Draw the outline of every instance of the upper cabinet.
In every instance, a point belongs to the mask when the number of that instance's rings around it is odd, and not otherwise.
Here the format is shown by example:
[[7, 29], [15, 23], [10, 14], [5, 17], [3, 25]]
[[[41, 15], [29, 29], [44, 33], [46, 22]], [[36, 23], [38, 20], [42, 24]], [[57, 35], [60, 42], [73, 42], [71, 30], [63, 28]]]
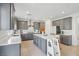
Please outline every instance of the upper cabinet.
[[34, 22], [34, 32], [39, 32], [40, 28], [40, 23], [38, 22]]
[[17, 28], [20, 30], [27, 30], [28, 28], [28, 22], [26, 21], [17, 21]]
[[45, 22], [34, 22], [34, 31], [37, 32], [41, 32], [39, 33], [45, 32]]
[[53, 26], [59, 26], [60, 25], [60, 21], [58, 20], [57, 20], [53, 22]]
[[60, 28], [63, 29], [64, 29], [64, 20], [62, 18], [60, 21]]
[[66, 30], [72, 30], [72, 17], [67, 17], [69, 18], [65, 18], [63, 22], [63, 29]]
[[54, 21], [53, 22], [53, 26], [61, 26], [59, 27], [63, 30], [72, 30], [72, 17], [68, 17], [66, 18]]

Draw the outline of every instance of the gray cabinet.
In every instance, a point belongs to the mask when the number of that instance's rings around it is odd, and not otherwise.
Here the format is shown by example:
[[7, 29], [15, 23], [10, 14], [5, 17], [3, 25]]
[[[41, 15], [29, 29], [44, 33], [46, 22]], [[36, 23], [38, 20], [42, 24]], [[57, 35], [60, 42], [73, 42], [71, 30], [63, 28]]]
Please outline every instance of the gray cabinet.
[[66, 17], [68, 18], [64, 18], [59, 20], [53, 21], [53, 26], [61, 26], [59, 27], [63, 30], [72, 30], [72, 17]]
[[42, 42], [42, 46], [41, 44], [42, 48], [42, 50], [46, 55], [47, 53], [47, 40], [43, 39]]
[[70, 16], [69, 18], [65, 18], [63, 22], [63, 29], [66, 30], [71, 30], [72, 28], [72, 18]]
[[58, 20], [54, 21], [53, 22], [53, 26], [59, 26], [60, 25], [60, 21]]
[[41, 49], [46, 55], [47, 53], [47, 40], [43, 38], [35, 36], [34, 37], [33, 41], [35, 45]]
[[33, 33], [28, 33], [27, 35], [28, 39], [33, 39]]
[[61, 35], [60, 38], [60, 42], [66, 45], [72, 45], [72, 35]]
[[37, 37], [33, 36], [33, 43], [36, 44], [36, 38]]
[[38, 46], [40, 49], [40, 38], [38, 41]]
[[55, 26], [55, 21], [54, 22], [53, 20], [52, 25]]
[[26, 21], [17, 21], [17, 27], [20, 31], [22, 29], [23, 30], [27, 30], [28, 28], [28, 22]]
[[63, 29], [64, 29], [64, 24], [63, 26], [64, 21], [63, 23], [64, 20], [62, 18], [60, 21], [60, 28]]
[[34, 22], [34, 31], [37, 32], [35, 31], [40, 30], [40, 23], [38, 22]]
[[32, 40], [33, 38], [33, 33], [29, 33], [25, 34], [21, 34], [21, 37], [23, 41], [28, 40]]
[[0, 56], [21, 56], [21, 45], [19, 44], [14, 44], [10, 45], [0, 46]]

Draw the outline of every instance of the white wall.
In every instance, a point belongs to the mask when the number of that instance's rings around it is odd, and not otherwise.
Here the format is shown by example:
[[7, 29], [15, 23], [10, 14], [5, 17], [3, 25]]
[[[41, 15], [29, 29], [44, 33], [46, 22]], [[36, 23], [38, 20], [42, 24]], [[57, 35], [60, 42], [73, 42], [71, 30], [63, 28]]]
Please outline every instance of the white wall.
[[[79, 13], [78, 13], [74, 15], [73, 16], [73, 20], [74, 18], [73, 24], [74, 22], [75, 26], [73, 29], [75, 30], [73, 34], [74, 39], [73, 39], [72, 43], [76, 42], [76, 45], [79, 45]], [[75, 42], [74, 40], [75, 38]]]
[[51, 34], [52, 26], [52, 21], [49, 19], [45, 21], [45, 32], [48, 36], [49, 35]]
[[77, 40], [76, 29], [77, 28], [76, 25], [76, 19], [73, 15], [72, 20], [72, 45], [77, 45], [78, 44]]
[[78, 43], [79, 45], [79, 16], [77, 19], [78, 24], [77, 25], [77, 33]]
[[70, 15], [71, 17], [72, 15], [72, 45], [78, 45], [79, 43], [79, 39], [78, 41], [79, 35], [78, 37], [79, 33], [79, 29], [78, 28], [79, 24], [78, 26], [79, 22], [79, 13], [74, 14]]
[[10, 4], [4, 3], [6, 4], [1, 4], [1, 30], [9, 30], [10, 28]]

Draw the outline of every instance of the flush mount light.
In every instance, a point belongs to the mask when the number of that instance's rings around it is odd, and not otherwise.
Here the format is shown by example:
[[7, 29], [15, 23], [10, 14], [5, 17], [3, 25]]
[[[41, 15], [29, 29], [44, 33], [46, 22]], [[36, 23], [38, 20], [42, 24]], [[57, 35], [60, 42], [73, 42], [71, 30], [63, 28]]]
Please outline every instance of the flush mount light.
[[31, 15], [33, 14], [29, 11], [25, 12], [28, 14], [26, 15]]
[[64, 14], [66, 12], [62, 11], [61, 13]]
[[56, 16], [51, 16], [50, 19], [54, 19], [55, 17]]

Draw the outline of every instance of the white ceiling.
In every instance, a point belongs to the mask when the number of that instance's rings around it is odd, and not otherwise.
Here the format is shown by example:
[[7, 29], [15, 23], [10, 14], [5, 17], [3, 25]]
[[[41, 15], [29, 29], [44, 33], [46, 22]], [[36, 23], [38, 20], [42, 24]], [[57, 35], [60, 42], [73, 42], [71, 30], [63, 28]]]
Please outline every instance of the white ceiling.
[[[27, 18], [27, 13], [28, 11], [31, 11], [32, 15], [31, 15], [32, 19], [45, 19], [45, 18], [50, 18], [51, 16], [56, 19], [62, 17], [75, 13], [79, 12], [79, 3], [16, 3], [14, 4], [15, 6], [16, 11], [15, 14], [17, 17], [21, 17], [21, 18]], [[62, 14], [62, 11], [64, 14]], [[64, 12], [63, 11], [64, 11]]]

